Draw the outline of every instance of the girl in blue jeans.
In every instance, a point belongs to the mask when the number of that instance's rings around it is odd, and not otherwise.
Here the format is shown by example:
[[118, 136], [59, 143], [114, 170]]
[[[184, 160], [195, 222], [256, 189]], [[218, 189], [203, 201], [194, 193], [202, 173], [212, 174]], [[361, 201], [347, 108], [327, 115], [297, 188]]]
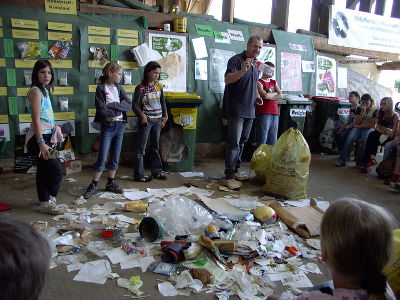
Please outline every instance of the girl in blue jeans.
[[357, 153], [356, 158], [356, 166], [362, 168], [363, 166], [363, 160], [365, 149], [365, 145], [369, 134], [375, 126], [377, 121], [377, 114], [378, 110], [375, 109], [374, 101], [369, 94], [362, 95], [360, 105], [357, 109], [355, 113], [355, 120], [341, 152], [339, 158], [335, 164], [336, 167], [345, 166], [350, 154], [354, 148], [354, 143], [360, 138], [360, 146]]
[[[163, 91], [163, 86], [158, 81], [161, 69], [161, 67], [156, 61], [151, 61], [144, 67], [144, 77], [141, 84], [136, 87], [133, 99], [132, 106], [133, 111], [139, 118], [139, 128], [136, 152], [134, 156], [134, 179], [139, 182], [149, 182], [153, 178], [165, 180], [166, 176], [162, 174], [162, 164], [159, 152], [159, 146], [160, 132], [168, 119], [168, 116]], [[143, 157], [145, 153], [147, 141], [150, 137], [150, 146], [149, 150], [150, 158], [151, 176], [144, 174]]]
[[[106, 167], [108, 170], [108, 181], [106, 187], [106, 191], [117, 193], [123, 193], [122, 189], [116, 184], [114, 179], [116, 171], [118, 167], [126, 119], [127, 121], [126, 113], [131, 107], [131, 103], [124, 90], [119, 83], [122, 77], [122, 67], [115, 62], [109, 62], [103, 69], [103, 73], [100, 79], [100, 83], [96, 90], [95, 100], [96, 112], [94, 122], [99, 122], [101, 125], [101, 135], [100, 148], [97, 160], [93, 167], [94, 171], [92, 181], [89, 185], [84, 195], [85, 200], [91, 198], [97, 191], [97, 185], [101, 175]], [[108, 154], [110, 159], [107, 160]]]

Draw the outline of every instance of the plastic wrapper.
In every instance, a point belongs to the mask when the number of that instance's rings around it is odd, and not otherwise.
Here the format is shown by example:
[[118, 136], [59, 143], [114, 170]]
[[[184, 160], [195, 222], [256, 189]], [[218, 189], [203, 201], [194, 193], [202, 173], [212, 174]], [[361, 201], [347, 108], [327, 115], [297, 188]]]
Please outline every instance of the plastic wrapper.
[[105, 257], [108, 252], [114, 249], [114, 248], [110, 246], [106, 243], [102, 241], [91, 241], [87, 246], [87, 250], [96, 255], [100, 257]]
[[32, 83], [32, 70], [24, 70], [24, 82], [26, 86], [30, 86]]
[[124, 70], [123, 74], [124, 82], [125, 85], [131, 85], [132, 83], [132, 72], [130, 71]]
[[163, 223], [164, 228], [167, 233], [171, 235], [188, 234], [196, 234], [202, 232], [207, 225], [212, 221], [213, 217], [206, 209], [192, 200], [182, 195], [175, 195], [168, 198], [163, 202], [155, 203], [148, 207], [148, 212], [150, 216], [159, 220]]
[[299, 130], [294, 130], [293, 128], [289, 128], [278, 140], [271, 152], [271, 166], [266, 178], [266, 182], [262, 189], [270, 195], [291, 199], [299, 199], [306, 198], [306, 190], [309, 173], [309, 167], [311, 156], [308, 144]]
[[60, 111], [68, 111], [68, 107], [69, 101], [68, 97], [64, 96], [62, 96], [58, 98], [59, 105]]
[[261, 181], [264, 182], [266, 177], [266, 173], [268, 173], [271, 165], [271, 151], [273, 147], [269, 145], [263, 144], [261, 144], [253, 153], [250, 165], [251, 169], [255, 171], [256, 175], [256, 178]]
[[56, 42], [50, 47], [50, 48], [48, 52], [51, 58], [56, 59], [66, 59], [71, 49], [72, 43], [72, 41], [70, 40], [60, 40]]
[[59, 265], [62, 264], [76, 264], [81, 262], [85, 262], [87, 261], [87, 257], [85, 255], [81, 254], [75, 254], [71, 255], [61, 255], [57, 257], [54, 259], [55, 263]]
[[95, 69], [95, 75], [94, 73], [95, 77], [95, 82], [96, 84], [100, 84], [100, 78], [102, 75], [102, 70], [100, 69]]
[[59, 86], [68, 86], [68, 73], [65, 71], [58, 71], [58, 82]]
[[30, 42], [25, 42], [19, 43], [17, 44], [17, 48], [20, 52], [21, 56], [21, 59], [25, 59], [34, 58], [40, 55], [40, 44], [37, 42], [32, 42], [28, 41]]
[[124, 205], [124, 210], [129, 212], [133, 212], [140, 213], [146, 212], [147, 208], [147, 204], [140, 200], [136, 200], [134, 201], [125, 202]]

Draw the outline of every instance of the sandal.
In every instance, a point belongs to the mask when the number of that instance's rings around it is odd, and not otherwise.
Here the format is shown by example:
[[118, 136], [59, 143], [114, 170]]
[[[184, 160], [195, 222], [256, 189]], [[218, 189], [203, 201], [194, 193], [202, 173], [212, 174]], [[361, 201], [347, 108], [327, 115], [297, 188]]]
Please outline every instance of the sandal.
[[166, 176], [161, 173], [152, 175], [154, 178], [161, 180], [165, 180], [168, 178]]
[[140, 178], [135, 179], [135, 181], [140, 182], [149, 182], [153, 179], [152, 176], [146, 175], [145, 175]]

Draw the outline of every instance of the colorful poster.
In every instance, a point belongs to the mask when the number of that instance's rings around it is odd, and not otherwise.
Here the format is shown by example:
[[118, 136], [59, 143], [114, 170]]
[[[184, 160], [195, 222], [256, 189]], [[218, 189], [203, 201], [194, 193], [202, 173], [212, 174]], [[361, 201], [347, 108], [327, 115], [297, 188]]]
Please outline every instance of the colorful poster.
[[5, 138], [8, 141], [10, 141], [10, 132], [9, 123], [9, 119], [8, 115], [0, 115], [0, 141]]
[[[274, 64], [276, 67], [276, 48], [272, 46], [270, 46], [264, 45], [261, 50], [259, 55], [256, 59], [264, 63], [266, 62], [270, 62]], [[274, 75], [272, 78], [272, 79], [276, 80], [276, 71]]]
[[186, 92], [187, 87], [186, 84], [186, 73], [187, 51], [186, 36], [170, 34], [148, 32], [148, 42], [151, 54], [161, 66], [160, 82], [164, 85], [164, 91], [182, 92]]
[[316, 77], [316, 96], [323, 96], [336, 97], [336, 60], [328, 57], [321, 56], [317, 56]]
[[281, 91], [298, 91], [302, 92], [302, 82], [301, 59], [301, 54], [286, 52], [281, 52]]

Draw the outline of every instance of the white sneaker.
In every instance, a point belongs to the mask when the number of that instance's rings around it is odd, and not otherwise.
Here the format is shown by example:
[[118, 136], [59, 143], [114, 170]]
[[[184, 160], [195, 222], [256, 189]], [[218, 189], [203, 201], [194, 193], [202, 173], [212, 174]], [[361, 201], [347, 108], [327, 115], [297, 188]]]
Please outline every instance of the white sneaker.
[[64, 212], [64, 211], [58, 208], [56, 204], [49, 201], [47, 202], [42, 202], [40, 203], [40, 207], [39, 211], [41, 212], [50, 214], [55, 215], [63, 214]]
[[48, 202], [54, 204], [55, 205], [57, 201], [55, 197], [51, 196], [50, 197], [50, 198]]
[[245, 181], [249, 180], [249, 176], [244, 173], [240, 172], [238, 172], [234, 174], [234, 178], [238, 181]]
[[229, 189], [234, 190], [239, 190], [241, 186], [241, 182], [238, 181], [234, 179], [226, 179], [225, 182], [225, 184]]

